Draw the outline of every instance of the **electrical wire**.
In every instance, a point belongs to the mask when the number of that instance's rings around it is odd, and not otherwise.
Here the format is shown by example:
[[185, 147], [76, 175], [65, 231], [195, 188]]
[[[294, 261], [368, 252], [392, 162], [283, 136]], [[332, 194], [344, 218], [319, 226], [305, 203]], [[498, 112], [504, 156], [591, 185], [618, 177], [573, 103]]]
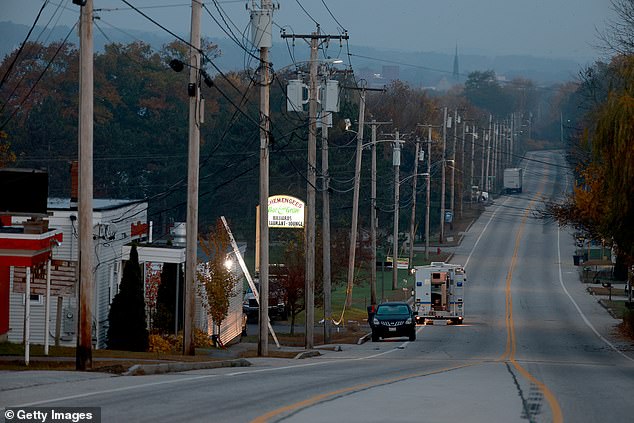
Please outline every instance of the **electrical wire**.
[[301, 3], [299, 0], [295, 0], [296, 2], [299, 6], [310, 19], [319, 27], [320, 25], [311, 15], [305, 8]]
[[43, 11], [48, 3], [48, 0], [46, 0], [42, 5], [38, 13], [25, 38], [21, 44], [18, 50], [2, 78], [0, 81], [0, 88], [2, 88], [19, 57], [22, 52], [38, 21]]
[[327, 4], [326, 4], [325, 0], [321, 0], [322, 3], [328, 12], [335, 22], [339, 25], [340, 29], [344, 32], [347, 32], [346, 28], [341, 24], [333, 14]]

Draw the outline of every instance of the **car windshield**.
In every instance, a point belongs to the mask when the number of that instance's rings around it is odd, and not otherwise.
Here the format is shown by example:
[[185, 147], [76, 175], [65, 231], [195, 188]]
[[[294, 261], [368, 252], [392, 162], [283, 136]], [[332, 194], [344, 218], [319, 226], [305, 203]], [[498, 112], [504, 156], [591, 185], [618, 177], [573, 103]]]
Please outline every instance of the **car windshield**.
[[380, 305], [377, 309], [376, 315], [396, 315], [394, 314], [402, 315], [409, 315], [409, 309], [407, 305], [403, 304], [397, 304], [395, 305]]

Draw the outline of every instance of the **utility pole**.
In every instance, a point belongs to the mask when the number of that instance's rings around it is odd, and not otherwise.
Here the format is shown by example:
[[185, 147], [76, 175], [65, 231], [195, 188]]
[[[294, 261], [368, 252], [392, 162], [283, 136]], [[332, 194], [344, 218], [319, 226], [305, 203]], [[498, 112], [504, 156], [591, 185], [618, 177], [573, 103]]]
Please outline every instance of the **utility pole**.
[[462, 135], [461, 140], [461, 150], [459, 172], [460, 172], [459, 179], [459, 215], [462, 219], [463, 211], [464, 185], [465, 163], [465, 141], [467, 129], [466, 121], [463, 117]]
[[409, 263], [408, 265], [409, 269], [413, 269], [414, 248], [415, 226], [416, 195], [417, 185], [418, 165], [420, 150], [420, 141], [417, 137], [415, 147], [415, 156], [413, 173], [412, 190], [412, 204], [410, 224], [409, 238]]
[[259, 307], [258, 356], [268, 356], [269, 314], [269, 236], [268, 213], [269, 181], [269, 162], [270, 104], [270, 69], [268, 55], [269, 49], [272, 45], [272, 35], [271, 30], [272, 24], [273, 6], [270, 0], [261, 0], [261, 8], [252, 10], [251, 15], [252, 28], [257, 28], [252, 35], [254, 45], [260, 47], [260, 64], [259, 68], [260, 78], [260, 176], [259, 199], [259, 231], [260, 237], [259, 260]]
[[320, 34], [318, 25], [317, 31], [310, 34], [302, 35], [281, 33], [281, 38], [300, 38], [310, 40], [310, 69], [309, 74], [310, 80], [308, 93], [309, 97], [309, 115], [307, 169], [307, 193], [306, 210], [305, 247], [305, 310], [306, 314], [305, 329], [305, 349], [312, 349], [314, 345], [314, 298], [315, 276], [315, 225], [316, 221], [315, 202], [316, 167], [317, 95], [318, 48], [321, 40], [337, 39], [341, 40], [349, 38], [347, 34], [341, 35], [324, 35]]
[[346, 306], [350, 307], [352, 303], [352, 293], [354, 278], [356, 245], [357, 235], [359, 197], [361, 173], [362, 153], [362, 148], [364, 129], [365, 99], [365, 90], [363, 86], [360, 92], [359, 119], [357, 140], [354, 188], [352, 218], [352, 225], [350, 237], [349, 256], [347, 278], [346, 301]]
[[377, 244], [377, 228], [378, 226], [376, 204], [376, 198], [377, 166], [376, 148], [377, 140], [377, 126], [385, 124], [390, 124], [393, 122], [377, 122], [374, 118], [370, 123], [372, 130], [371, 153], [371, 226], [371, 230], [370, 234], [371, 242], [371, 266], [370, 289], [370, 301], [371, 305], [377, 305], [376, 294], [376, 272]]
[[472, 127], [471, 138], [471, 155], [470, 178], [470, 185], [469, 189], [470, 195], [470, 207], [473, 200], [473, 195], [472, 188], [474, 185], [474, 170], [475, 148], [475, 140], [477, 136], [476, 133], [476, 128], [475, 123]]
[[486, 191], [488, 192], [490, 191], [489, 172], [490, 155], [491, 151], [491, 131], [492, 117], [490, 114], [489, 119], [489, 125], [487, 139], [487, 149], [486, 168], [485, 183]]
[[399, 131], [395, 131], [395, 137], [393, 155], [394, 177], [394, 216], [393, 239], [393, 268], [392, 289], [394, 290], [398, 288], [398, 246], [399, 212], [400, 201], [399, 197], [400, 181], [399, 183], [400, 161], [400, 151], [401, 147], [400, 145], [402, 141], [399, 138]]
[[322, 135], [322, 172], [323, 176], [322, 195], [323, 218], [322, 222], [323, 230], [322, 238], [323, 270], [323, 285], [324, 307], [324, 344], [330, 343], [331, 335], [332, 318], [331, 289], [331, 257], [330, 253], [331, 247], [330, 242], [330, 205], [329, 201], [330, 197], [329, 186], [329, 182], [330, 178], [329, 173], [328, 140], [328, 126], [325, 121], [331, 119], [324, 119], [324, 112], [322, 112], [322, 123], [321, 127]]
[[430, 226], [430, 189], [431, 167], [431, 155], [432, 133], [432, 126], [428, 124], [428, 135], [427, 146], [428, 150], [427, 159], [427, 175], [426, 198], [426, 207], [425, 230], [425, 257], [427, 261], [429, 258], [429, 248]]
[[445, 106], [443, 113], [443, 125], [442, 123], [443, 133], [442, 153], [441, 160], [441, 201], [440, 224], [440, 229], [439, 242], [441, 245], [444, 241], [445, 212], [446, 197], [445, 193], [446, 189], [446, 141], [447, 119], [447, 109]]
[[194, 92], [188, 91], [190, 95], [189, 102], [189, 130], [188, 153], [188, 179], [186, 233], [186, 264], [184, 290], [185, 303], [184, 301], [185, 315], [183, 329], [183, 355], [194, 355], [195, 351], [193, 339], [193, 330], [195, 315], [195, 290], [197, 258], [198, 216], [199, 169], [200, 129], [201, 120], [199, 104], [201, 99], [199, 79], [201, 67], [200, 37], [200, 24], [202, 4], [199, 0], [192, 0], [190, 46], [190, 78], [189, 87], [193, 87]]
[[483, 128], [482, 132], [483, 138], [481, 148], [481, 156], [480, 179], [480, 191], [482, 192], [486, 191], [485, 178], [485, 154], [486, 146], [488, 139], [488, 135]]
[[454, 131], [452, 144], [452, 148], [451, 163], [452, 161], [451, 170], [451, 178], [450, 201], [450, 207], [452, 215], [452, 219], [455, 215], [455, 180], [456, 158], [456, 150], [457, 132], [457, 128], [459, 121], [458, 110], [454, 108], [454, 112], [453, 127]]
[[[93, 112], [93, 80], [93, 39], [92, 25], [93, 11], [93, 0], [87, 0], [80, 10], [80, 80], [79, 119], [79, 192], [78, 210], [79, 220], [79, 308], [78, 331], [76, 354], [76, 369], [83, 371], [92, 369], [92, 310], [94, 291], [94, 281], [92, 260], [93, 248]], [[27, 291], [26, 300], [28, 305], [29, 299]]]
[[310, 72], [309, 95], [309, 115], [307, 185], [307, 214], [305, 268], [305, 310], [306, 314], [305, 327], [305, 349], [312, 349], [314, 345], [314, 298], [315, 276], [315, 227], [316, 213], [315, 209], [316, 157], [316, 148], [317, 90], [317, 83], [319, 32], [319, 26], [318, 31], [313, 33], [310, 42]]

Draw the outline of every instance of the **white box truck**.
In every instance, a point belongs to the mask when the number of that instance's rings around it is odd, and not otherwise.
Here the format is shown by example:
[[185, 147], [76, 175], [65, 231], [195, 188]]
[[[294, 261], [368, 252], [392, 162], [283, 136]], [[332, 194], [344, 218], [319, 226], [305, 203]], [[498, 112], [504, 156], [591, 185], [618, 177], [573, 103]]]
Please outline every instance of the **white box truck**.
[[464, 320], [464, 286], [466, 282], [466, 273], [463, 266], [441, 262], [433, 262], [429, 265], [414, 267], [416, 276], [414, 306], [418, 313], [416, 317], [417, 323], [432, 324], [436, 320], [443, 320], [451, 324], [462, 324]]
[[522, 193], [523, 168], [505, 168], [503, 176], [503, 184], [505, 193]]

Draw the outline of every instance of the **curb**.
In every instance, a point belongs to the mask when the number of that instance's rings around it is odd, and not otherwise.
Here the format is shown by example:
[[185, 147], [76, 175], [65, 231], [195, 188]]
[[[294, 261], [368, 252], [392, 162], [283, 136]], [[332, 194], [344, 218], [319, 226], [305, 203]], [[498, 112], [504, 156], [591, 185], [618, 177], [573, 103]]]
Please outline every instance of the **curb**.
[[357, 344], [358, 345], [360, 345], [368, 341], [370, 338], [372, 334], [370, 333], [369, 333], [358, 339]]
[[229, 367], [247, 367], [251, 365], [251, 363], [244, 359], [237, 359], [235, 360], [216, 361], [204, 362], [175, 362], [156, 364], [138, 364], [129, 368], [128, 371], [122, 374], [124, 376], [135, 376], [160, 374], [193, 370], [207, 369]]
[[315, 350], [311, 350], [309, 351], [304, 351], [297, 354], [294, 358], [295, 359], [303, 359], [318, 356], [322, 355], [321, 354], [319, 351]]

